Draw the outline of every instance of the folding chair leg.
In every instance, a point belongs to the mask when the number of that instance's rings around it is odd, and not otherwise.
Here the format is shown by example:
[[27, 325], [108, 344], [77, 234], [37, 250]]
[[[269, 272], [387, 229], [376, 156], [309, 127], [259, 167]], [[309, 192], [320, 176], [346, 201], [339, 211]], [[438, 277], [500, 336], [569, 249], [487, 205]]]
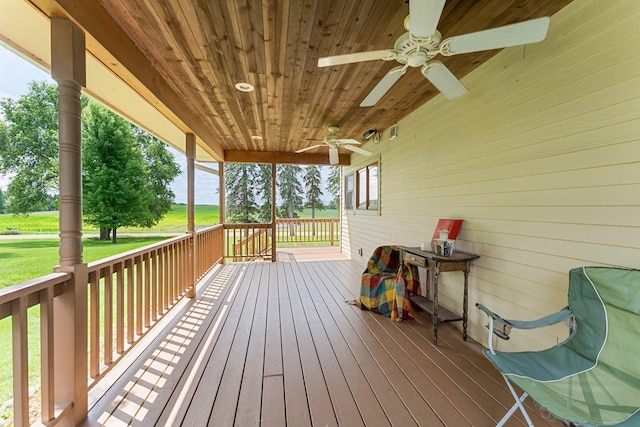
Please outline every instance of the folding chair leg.
[[520, 409], [529, 427], [535, 427], [525, 408], [523, 404], [524, 400], [529, 396], [525, 391], [520, 397], [506, 376], [503, 376], [516, 402], [507, 413], [500, 421], [495, 427], [502, 427], [510, 417], [514, 414], [517, 409]]

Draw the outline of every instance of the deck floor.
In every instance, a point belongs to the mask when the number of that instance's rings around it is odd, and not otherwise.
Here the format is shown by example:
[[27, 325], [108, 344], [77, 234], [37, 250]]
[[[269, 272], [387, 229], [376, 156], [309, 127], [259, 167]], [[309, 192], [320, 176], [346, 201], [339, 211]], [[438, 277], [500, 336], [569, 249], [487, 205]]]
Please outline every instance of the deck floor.
[[[230, 263], [219, 267], [199, 290], [197, 299], [184, 304], [173, 321], [161, 327], [109, 388], [96, 387], [90, 400], [93, 405], [85, 425], [186, 426], [286, 426], [494, 426], [513, 401], [500, 375], [481, 354], [482, 346], [472, 341], [463, 341], [460, 333], [451, 323], [440, 326], [438, 347], [432, 344], [431, 322], [419, 313], [412, 321], [396, 322], [345, 303], [358, 297], [360, 276], [365, 261], [335, 256], [332, 260], [312, 261], [312, 256], [282, 250], [278, 262]], [[544, 414], [528, 400], [529, 412], [536, 426], [562, 425]], [[507, 425], [526, 425], [518, 413]]]

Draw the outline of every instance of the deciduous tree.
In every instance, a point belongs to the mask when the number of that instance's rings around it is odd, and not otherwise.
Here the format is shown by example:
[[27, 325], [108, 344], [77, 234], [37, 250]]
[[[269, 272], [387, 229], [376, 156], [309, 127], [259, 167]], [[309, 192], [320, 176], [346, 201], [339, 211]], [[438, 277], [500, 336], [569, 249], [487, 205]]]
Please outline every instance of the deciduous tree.
[[27, 93], [18, 99], [5, 98], [0, 100], [0, 107], [4, 122], [0, 128], [0, 173], [14, 176], [9, 184], [6, 193], [5, 210], [12, 213], [26, 213], [42, 209], [49, 204], [52, 198], [58, 191], [58, 132], [57, 109], [57, 86], [41, 82], [31, 82]]

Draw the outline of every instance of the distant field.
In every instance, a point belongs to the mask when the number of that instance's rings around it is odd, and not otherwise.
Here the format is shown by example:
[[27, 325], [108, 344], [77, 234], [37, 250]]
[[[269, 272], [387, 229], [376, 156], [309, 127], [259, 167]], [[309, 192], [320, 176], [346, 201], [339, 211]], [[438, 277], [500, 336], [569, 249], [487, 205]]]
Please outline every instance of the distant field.
[[[47, 234], [59, 232], [59, 211], [51, 212], [38, 212], [27, 215], [0, 214], [0, 234]], [[118, 229], [118, 234], [135, 233], [180, 233], [185, 231], [187, 226], [187, 205], [173, 205], [173, 207], [157, 225], [151, 228], [145, 228], [125, 227]], [[197, 227], [208, 226], [219, 223], [219, 207], [208, 205], [195, 205], [195, 222]], [[326, 209], [315, 211], [315, 218], [339, 218], [338, 212], [334, 209]], [[95, 227], [85, 224], [82, 231], [86, 234], [99, 232]], [[307, 208], [300, 214], [300, 218], [311, 218], [311, 209]]]
[[[19, 234], [36, 234], [59, 233], [59, 212], [54, 211], [52, 212], [39, 212], [26, 215], [0, 214], [0, 234], [11, 234], [8, 230], [15, 230]], [[187, 205], [173, 205], [172, 210], [168, 212], [162, 220], [155, 226], [151, 228], [142, 228], [124, 227], [117, 230], [119, 234], [130, 232], [142, 233], [175, 232], [185, 232], [187, 224]], [[204, 226], [213, 225], [219, 222], [219, 207], [208, 205], [195, 205], [195, 220], [196, 226]], [[83, 233], [95, 233], [99, 231], [95, 227], [85, 224], [83, 227]]]

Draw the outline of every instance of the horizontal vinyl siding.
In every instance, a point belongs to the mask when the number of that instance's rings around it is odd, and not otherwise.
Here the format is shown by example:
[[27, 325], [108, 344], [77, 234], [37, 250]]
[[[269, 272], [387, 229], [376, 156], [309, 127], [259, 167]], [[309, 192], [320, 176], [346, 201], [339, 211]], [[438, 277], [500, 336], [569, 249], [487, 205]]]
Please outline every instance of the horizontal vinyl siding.
[[[531, 319], [551, 313], [566, 304], [568, 269], [584, 265], [615, 265], [640, 268], [640, 31], [640, 3], [635, 0], [604, 2], [593, 0], [575, 0], [552, 18], [548, 38], [541, 43], [506, 49], [462, 80], [470, 94], [450, 102], [440, 95], [398, 123], [398, 138], [389, 141], [386, 131], [381, 143], [365, 145], [381, 157], [381, 216], [345, 215], [346, 249], [356, 259], [356, 248], [364, 248], [363, 265], [375, 246], [392, 243], [415, 246], [430, 239], [439, 217], [464, 218], [464, 223], [455, 247], [482, 255], [473, 265], [470, 280], [470, 335], [477, 340], [486, 341], [486, 320], [472, 306], [479, 301], [510, 318]], [[516, 333], [512, 340], [498, 343], [501, 347], [517, 349], [546, 346], [562, 338], [566, 328], [558, 327], [535, 333]], [[441, 303], [460, 311], [462, 273], [448, 273], [441, 276]], [[366, 160], [354, 155], [352, 170]]]

